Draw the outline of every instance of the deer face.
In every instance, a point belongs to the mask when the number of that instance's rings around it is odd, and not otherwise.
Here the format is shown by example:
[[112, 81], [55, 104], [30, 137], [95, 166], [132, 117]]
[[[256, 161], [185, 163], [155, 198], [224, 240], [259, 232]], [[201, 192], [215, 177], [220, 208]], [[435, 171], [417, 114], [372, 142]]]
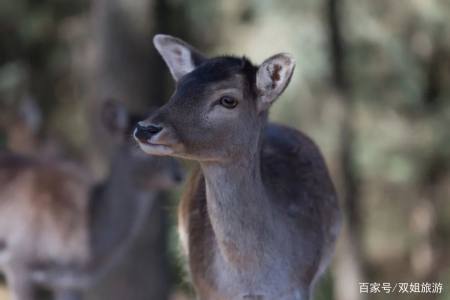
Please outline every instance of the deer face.
[[235, 159], [258, 146], [260, 132], [264, 125], [270, 104], [278, 97], [287, 85], [294, 69], [293, 59], [288, 54], [280, 54], [265, 61], [259, 68], [253, 65], [246, 58], [222, 57], [207, 59], [187, 44], [171, 36], [157, 35], [154, 40], [155, 45], [167, 64], [177, 84], [175, 92], [168, 103], [143, 122], [139, 122], [134, 132], [134, 136], [143, 150], [149, 154], [178, 156], [203, 161], [219, 161]]
[[136, 123], [136, 119], [142, 119], [138, 116], [130, 115], [122, 103], [109, 99], [103, 103], [101, 110], [102, 124], [104, 128], [117, 143], [115, 152], [112, 158], [114, 171], [121, 173], [125, 180], [130, 180], [137, 190], [146, 191], [152, 191], [172, 188], [181, 183], [184, 176], [182, 167], [179, 162], [173, 158], [147, 155], [137, 148], [136, 145], [130, 137], [130, 128]]

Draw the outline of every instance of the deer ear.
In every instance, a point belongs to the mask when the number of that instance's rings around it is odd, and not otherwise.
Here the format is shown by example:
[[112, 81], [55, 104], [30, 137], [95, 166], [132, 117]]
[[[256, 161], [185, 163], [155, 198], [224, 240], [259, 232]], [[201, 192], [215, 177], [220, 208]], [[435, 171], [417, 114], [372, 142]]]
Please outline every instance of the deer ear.
[[182, 77], [193, 70], [206, 59], [203, 55], [191, 46], [179, 39], [168, 35], [156, 34], [153, 40], [154, 45], [166, 63], [175, 81], [178, 81]]
[[107, 99], [102, 103], [101, 112], [101, 120], [102, 124], [109, 134], [114, 136], [118, 135], [119, 136], [125, 133], [128, 128], [129, 117], [128, 112], [124, 104], [120, 102], [113, 99]]
[[281, 95], [289, 83], [295, 68], [295, 61], [291, 55], [286, 53], [281, 53], [271, 57], [264, 61], [258, 69], [256, 77], [256, 86], [258, 91], [259, 99], [258, 106], [260, 110], [267, 110], [273, 102]]

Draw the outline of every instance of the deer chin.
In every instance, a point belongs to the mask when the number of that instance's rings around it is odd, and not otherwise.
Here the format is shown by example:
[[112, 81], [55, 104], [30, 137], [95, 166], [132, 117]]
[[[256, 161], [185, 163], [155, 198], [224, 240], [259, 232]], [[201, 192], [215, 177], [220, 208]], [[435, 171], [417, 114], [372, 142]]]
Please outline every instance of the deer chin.
[[170, 146], [161, 144], [156, 144], [148, 142], [144, 142], [138, 141], [138, 144], [141, 149], [146, 153], [151, 155], [168, 156], [173, 154], [174, 150]]

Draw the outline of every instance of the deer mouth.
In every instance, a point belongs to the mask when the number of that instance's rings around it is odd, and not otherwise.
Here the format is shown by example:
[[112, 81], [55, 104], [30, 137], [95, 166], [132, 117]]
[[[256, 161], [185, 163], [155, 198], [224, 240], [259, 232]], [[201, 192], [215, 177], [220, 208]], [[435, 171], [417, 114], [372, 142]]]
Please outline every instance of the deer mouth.
[[152, 155], [160, 155], [162, 156], [169, 155], [173, 154], [174, 150], [170, 146], [163, 144], [151, 143], [153, 142], [147, 141], [137, 140], [139, 147], [146, 153]]

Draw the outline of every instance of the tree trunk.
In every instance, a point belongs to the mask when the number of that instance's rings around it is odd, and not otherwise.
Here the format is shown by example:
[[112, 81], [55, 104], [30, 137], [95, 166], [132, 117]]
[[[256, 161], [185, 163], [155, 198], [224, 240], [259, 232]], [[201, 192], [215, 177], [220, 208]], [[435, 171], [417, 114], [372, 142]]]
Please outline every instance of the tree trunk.
[[[124, 102], [130, 111], [144, 115], [162, 104], [165, 87], [160, 76], [163, 65], [157, 62], [157, 56], [152, 54], [152, 37], [158, 26], [157, 18], [165, 18], [155, 14], [156, 4], [154, 0], [137, 0], [133, 1], [115, 0], [98, 0], [93, 3], [92, 12], [92, 34], [91, 47], [95, 58], [90, 82], [88, 112], [93, 130], [94, 144], [99, 146], [90, 162], [104, 160], [100, 167], [108, 165], [105, 160], [111, 159], [110, 146], [114, 141], [108, 140], [107, 135], [102, 133], [102, 128], [98, 116], [99, 109], [104, 100], [111, 99]], [[165, 209], [167, 197], [161, 194], [155, 201], [147, 217], [142, 230], [123, 258], [88, 294], [88, 299], [128, 300], [168, 299], [171, 288], [171, 276], [167, 253], [168, 213]], [[108, 172], [104, 169], [100, 173]]]
[[342, 1], [338, 0], [327, 0], [327, 13], [329, 41], [331, 62], [333, 74], [333, 84], [337, 97], [341, 102], [343, 108], [342, 117], [340, 124], [340, 136], [338, 148], [338, 157], [340, 164], [340, 188], [338, 189], [343, 203], [345, 217], [344, 222], [343, 233], [338, 244], [337, 250], [334, 281], [335, 287], [335, 299], [340, 300], [361, 300], [365, 296], [359, 292], [359, 282], [363, 282], [363, 266], [361, 254], [361, 230], [359, 185], [357, 179], [357, 171], [354, 162], [354, 152], [353, 154], [355, 130], [353, 123], [353, 101], [351, 93], [351, 87], [345, 62], [346, 56], [346, 52], [345, 41], [342, 34]]

